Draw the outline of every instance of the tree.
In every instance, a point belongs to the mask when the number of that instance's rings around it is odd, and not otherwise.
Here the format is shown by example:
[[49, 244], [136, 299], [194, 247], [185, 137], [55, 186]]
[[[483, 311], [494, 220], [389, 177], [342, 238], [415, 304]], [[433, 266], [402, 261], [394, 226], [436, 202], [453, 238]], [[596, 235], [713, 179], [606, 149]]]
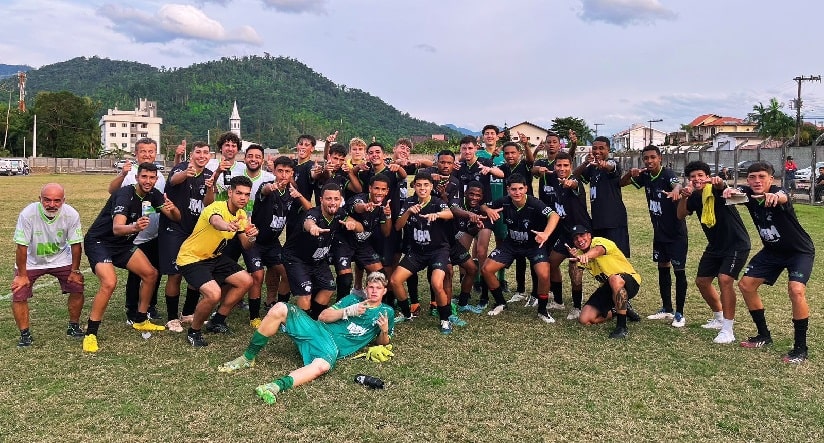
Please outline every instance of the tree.
[[100, 149], [100, 132], [98, 124], [100, 104], [93, 102], [89, 97], [80, 97], [67, 91], [55, 92], [41, 92], [37, 94], [34, 110], [38, 118], [38, 147], [44, 156], [88, 158], [96, 157]]
[[570, 128], [576, 133], [579, 145], [587, 145], [591, 144], [594, 138], [591, 130], [585, 120], [573, 117], [556, 118], [552, 120], [551, 130], [559, 135], [563, 139], [567, 139]]
[[753, 112], [749, 115], [751, 120], [756, 124], [756, 129], [762, 136], [767, 137], [769, 136], [782, 139], [790, 137], [795, 134], [795, 120], [780, 109], [784, 106], [778, 102], [776, 98], [771, 98], [768, 106], [766, 107], [761, 103], [753, 106]]

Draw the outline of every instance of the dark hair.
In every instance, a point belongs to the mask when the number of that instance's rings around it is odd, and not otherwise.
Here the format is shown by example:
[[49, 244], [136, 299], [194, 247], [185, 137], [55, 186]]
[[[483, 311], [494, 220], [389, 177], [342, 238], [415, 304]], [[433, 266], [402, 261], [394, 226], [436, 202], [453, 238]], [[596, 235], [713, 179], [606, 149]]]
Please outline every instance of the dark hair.
[[516, 150], [520, 152], [521, 150], [521, 146], [516, 142], [509, 141], [509, 142], [504, 143], [501, 148], [501, 152], [502, 151], [507, 147], [512, 146], [516, 148]]
[[747, 172], [748, 174], [756, 172], [767, 171], [770, 175], [774, 175], [774, 170], [773, 166], [769, 163], [764, 161], [760, 161], [752, 164], [748, 167]]
[[522, 184], [527, 187], [527, 181], [525, 177], [521, 174], [519, 173], [513, 173], [506, 181], [506, 186], [509, 187], [514, 184]]
[[707, 176], [711, 175], [710, 168], [708, 164], [699, 160], [695, 160], [697, 161], [692, 161], [687, 164], [684, 170], [684, 174], [687, 178], [693, 171], [703, 171]]
[[275, 168], [280, 165], [281, 166], [286, 166], [294, 170], [294, 160], [286, 156], [280, 156], [275, 159], [273, 166], [273, 168]]
[[251, 189], [253, 186], [252, 180], [244, 175], [238, 175], [232, 177], [229, 182], [230, 188], [234, 190], [239, 186], [249, 187]]
[[299, 144], [301, 140], [305, 139], [311, 141], [313, 148], [316, 145], [317, 141], [315, 137], [311, 135], [305, 134], [301, 134], [297, 139], [296, 144]]
[[413, 183], [419, 180], [424, 180], [428, 181], [432, 184], [434, 185], [434, 181], [432, 178], [430, 173], [424, 172], [417, 172], [415, 176], [414, 175]]
[[567, 152], [561, 151], [556, 154], [555, 159], [556, 163], [559, 160], [569, 160], [571, 164], [572, 162], [572, 156]]
[[343, 145], [339, 143], [335, 143], [329, 147], [328, 154], [326, 155], [330, 156], [333, 154], [337, 154], [342, 156], [345, 157], [349, 153], [348, 152], [347, 148]]
[[385, 148], [384, 145], [378, 142], [371, 142], [367, 147], [367, 151], [373, 147], [378, 146], [376, 147], [380, 147], [381, 151], [385, 152]]
[[341, 192], [341, 187], [337, 184], [333, 182], [328, 182], [322, 187], [321, 192], [321, 197], [327, 190]]
[[559, 139], [561, 139], [560, 138], [559, 134], [554, 131], [550, 130], [548, 132], [547, 130], [546, 139], [547, 139], [550, 137], [555, 137]]
[[240, 139], [235, 133], [231, 132], [226, 132], [222, 134], [218, 137], [217, 145], [218, 149], [222, 149], [223, 145], [227, 142], [233, 142], [240, 148], [242, 144]]
[[376, 174], [371, 177], [369, 181], [369, 186], [371, 186], [376, 182], [380, 181], [386, 183], [388, 187], [390, 184], [389, 179], [386, 175], [382, 174]]
[[441, 156], [446, 155], [453, 157], [454, 160], [455, 156], [455, 154], [450, 150], [446, 149], [439, 152], [438, 152], [437, 156], [438, 160]]
[[476, 136], [468, 135], [463, 137], [459, 140], [459, 145], [468, 144], [478, 145], [477, 144]]
[[481, 132], [482, 134], [488, 130], [488, 129], [492, 129], [495, 130], [496, 134], [498, 134], [501, 132], [499, 128], [497, 126], [490, 124], [484, 126]]
[[138, 175], [143, 170], [156, 172], [158, 171], [158, 167], [154, 163], [148, 162], [144, 162], [139, 165], [137, 171]]
[[198, 141], [193, 144], [192, 151], [195, 151], [193, 150], [206, 146], [204, 147], [208, 147], [211, 151], [210, 145], [207, 143], [202, 141]]
[[264, 153], [265, 154], [264, 148], [261, 145], [257, 144], [252, 144], [247, 147], [246, 151], [247, 155], [249, 151], [252, 150], [259, 150], [263, 156]]
[[476, 188], [481, 190], [481, 191], [483, 195], [483, 185], [478, 181], [473, 180], [466, 184], [466, 190], [467, 190], [471, 188]]
[[653, 145], [646, 145], [642, 150], [642, 156], [644, 152], [651, 151], [655, 151], [659, 157], [660, 155], [661, 157], [661, 152], [659, 148], [657, 146]]
[[598, 136], [593, 140], [593, 144], [595, 142], [602, 142], [606, 143], [607, 148], [611, 147], [610, 146], [610, 139], [604, 136]]

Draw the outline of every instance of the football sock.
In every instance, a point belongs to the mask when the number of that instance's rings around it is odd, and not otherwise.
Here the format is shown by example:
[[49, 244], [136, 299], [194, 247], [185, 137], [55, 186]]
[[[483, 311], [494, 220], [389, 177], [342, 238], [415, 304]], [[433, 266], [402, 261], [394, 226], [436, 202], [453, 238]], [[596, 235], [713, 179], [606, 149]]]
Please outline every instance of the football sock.
[[764, 309], [757, 310], [749, 310], [750, 314], [757, 328], [758, 335], [766, 337], [770, 337], [771, 335], [766, 322], [764, 313], [765, 313]]
[[793, 319], [794, 333], [794, 349], [807, 349], [807, 341], [806, 341], [808, 325], [808, 317], [803, 319]]
[[516, 270], [515, 274], [516, 278], [516, 292], [522, 293], [525, 292], [526, 257], [518, 257], [515, 262], [516, 266]]
[[341, 274], [336, 277], [337, 295], [337, 300], [341, 300], [345, 296], [349, 295], [353, 284], [353, 276], [350, 272], [345, 274]]
[[89, 320], [87, 324], [86, 335], [96, 335], [98, 334], [98, 330], [101, 323], [101, 321], [95, 321]]
[[249, 316], [250, 320], [253, 320], [260, 317], [261, 298], [254, 299], [250, 298], [248, 301], [249, 312]]
[[200, 297], [199, 291], [191, 287], [187, 287], [186, 295], [182, 311], [182, 315], [193, 315]]
[[256, 330], [254, 333], [246, 350], [244, 353], [245, 358], [250, 361], [254, 359], [260, 351], [269, 341], [269, 337], [265, 336]]
[[658, 267], [658, 279], [660, 295], [662, 302], [662, 306], [664, 311], [669, 313], [673, 312], [671, 290], [672, 282], [672, 278], [669, 267]]
[[559, 304], [563, 304], [563, 285], [562, 281], [551, 281], [550, 284], [550, 290], [552, 293], [554, 302]]
[[681, 270], [674, 270], [675, 278], [675, 292], [676, 312], [683, 313], [686, 299], [687, 291], [687, 278], [685, 270], [681, 268]]
[[167, 313], [169, 320], [179, 319], [179, 307], [178, 309], [179, 301], [179, 295], [172, 295], [166, 294], [165, 297], [167, 309]]

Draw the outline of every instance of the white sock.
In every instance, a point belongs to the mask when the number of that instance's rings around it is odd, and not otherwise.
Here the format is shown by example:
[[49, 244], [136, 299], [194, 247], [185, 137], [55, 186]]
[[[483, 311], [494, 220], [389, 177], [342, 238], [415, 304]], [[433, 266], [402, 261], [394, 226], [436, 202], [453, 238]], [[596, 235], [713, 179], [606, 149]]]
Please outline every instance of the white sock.
[[728, 319], [723, 319], [722, 331], [723, 330], [724, 330], [732, 332], [733, 328], [734, 320]]
[[723, 319], [723, 311], [718, 311], [713, 313], [714, 315], [714, 319], [720, 321], [724, 320]]

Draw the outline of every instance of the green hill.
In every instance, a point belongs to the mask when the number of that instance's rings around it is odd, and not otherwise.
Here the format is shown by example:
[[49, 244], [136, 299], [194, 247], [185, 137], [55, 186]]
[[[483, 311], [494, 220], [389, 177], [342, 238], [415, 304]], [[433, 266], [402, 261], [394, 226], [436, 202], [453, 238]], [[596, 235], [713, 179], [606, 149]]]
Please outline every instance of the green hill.
[[156, 68], [145, 64], [94, 57], [82, 57], [42, 67], [28, 72], [27, 96], [32, 103], [38, 91], [68, 91], [100, 102], [102, 115], [108, 108], [130, 109], [134, 107], [139, 96], [158, 101], [158, 114], [164, 118], [164, 143], [174, 143], [178, 138], [205, 139], [208, 129], [214, 134], [228, 130], [228, 118], [236, 99], [242, 120], [241, 129], [245, 139], [258, 141], [269, 147], [293, 146], [298, 135], [304, 133], [320, 136], [339, 130], [339, 141], [358, 136], [370, 141], [372, 137], [386, 144], [392, 144], [398, 137], [439, 133], [460, 138], [459, 132], [443, 126], [413, 118], [365, 91], [337, 85], [297, 60], [288, 58], [251, 56], [239, 58], [224, 58], [183, 68]]

